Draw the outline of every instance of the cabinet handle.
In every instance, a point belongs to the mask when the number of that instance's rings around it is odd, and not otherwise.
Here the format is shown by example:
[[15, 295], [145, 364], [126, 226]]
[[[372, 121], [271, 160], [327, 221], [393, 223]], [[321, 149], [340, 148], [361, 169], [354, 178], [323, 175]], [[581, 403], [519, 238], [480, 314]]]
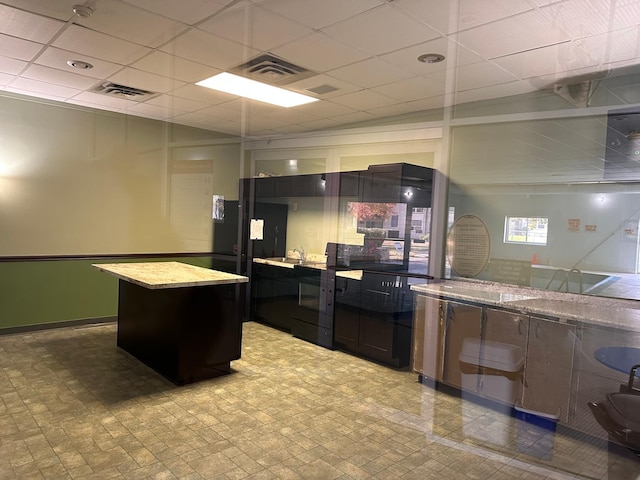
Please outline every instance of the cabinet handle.
[[539, 335], [540, 329], [540, 323], [538, 322], [536, 322], [535, 334], [538, 339], [540, 338], [540, 333]]
[[518, 333], [519, 335], [523, 335], [522, 330], [522, 318], [518, 318]]

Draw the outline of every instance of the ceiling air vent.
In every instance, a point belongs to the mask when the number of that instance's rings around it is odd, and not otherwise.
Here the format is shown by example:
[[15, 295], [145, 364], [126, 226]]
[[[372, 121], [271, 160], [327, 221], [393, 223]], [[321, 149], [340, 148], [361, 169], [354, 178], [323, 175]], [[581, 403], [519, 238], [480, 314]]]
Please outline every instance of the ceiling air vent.
[[338, 88], [332, 86], [327, 84], [323, 84], [315, 87], [309, 88], [306, 89], [306, 91], [313, 93], [317, 95], [324, 95], [338, 90]]
[[106, 81], [95, 87], [92, 91], [100, 94], [122, 98], [135, 101], [144, 101], [156, 95], [158, 93], [132, 87], [118, 84]]
[[293, 64], [287, 61], [267, 53], [254, 58], [230, 70], [230, 72], [239, 75], [261, 82], [274, 85], [285, 85], [315, 75], [315, 73], [304, 68]]

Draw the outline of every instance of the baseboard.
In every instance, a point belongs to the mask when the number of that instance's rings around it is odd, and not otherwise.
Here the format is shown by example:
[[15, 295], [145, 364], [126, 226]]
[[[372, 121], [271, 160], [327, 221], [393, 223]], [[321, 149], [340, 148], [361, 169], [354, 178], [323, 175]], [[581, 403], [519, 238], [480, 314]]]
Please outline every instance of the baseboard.
[[61, 328], [85, 326], [85, 325], [113, 323], [117, 321], [117, 316], [107, 316], [109, 317], [90, 318], [59, 322], [48, 323], [32, 325], [11, 327], [5, 328], [0, 328], [0, 336], [45, 330]]

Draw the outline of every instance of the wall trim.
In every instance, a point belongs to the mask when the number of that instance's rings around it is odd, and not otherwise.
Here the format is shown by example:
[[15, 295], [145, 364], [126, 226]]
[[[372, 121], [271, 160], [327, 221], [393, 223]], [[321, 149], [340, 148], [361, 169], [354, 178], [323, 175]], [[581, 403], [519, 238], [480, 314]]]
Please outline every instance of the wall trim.
[[56, 322], [40, 324], [4, 328], [0, 328], [0, 336], [27, 333], [53, 329], [73, 327], [78, 327], [92, 325], [100, 325], [113, 323], [117, 322], [117, 316], [108, 316], [106, 317], [80, 319], [68, 321]]

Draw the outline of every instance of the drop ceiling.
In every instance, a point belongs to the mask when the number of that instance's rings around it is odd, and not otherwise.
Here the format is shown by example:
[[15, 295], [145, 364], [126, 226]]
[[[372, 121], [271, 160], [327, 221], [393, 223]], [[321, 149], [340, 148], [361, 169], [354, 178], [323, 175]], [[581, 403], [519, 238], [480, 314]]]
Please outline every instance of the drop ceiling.
[[[639, 56], [640, 1], [623, 0], [115, 0], [0, 0], [0, 89], [9, 92], [171, 122], [229, 134], [255, 138], [318, 130], [377, 120], [390, 116], [409, 115], [450, 104], [465, 104], [536, 92], [564, 79], [598, 73], [608, 77], [622, 69], [635, 71]], [[218, 73], [231, 70], [266, 53], [307, 70], [303, 76], [286, 80], [286, 88], [317, 97], [320, 102], [288, 109], [245, 100], [196, 86], [196, 82]], [[612, 104], [624, 105], [639, 101], [636, 85], [613, 84], [606, 96]], [[152, 92], [139, 98], [97, 93], [95, 89], [106, 82]], [[447, 56], [442, 63], [421, 63], [416, 59], [424, 53], [437, 53]], [[72, 11], [75, 4], [89, 7], [93, 13], [85, 18]], [[92, 69], [76, 69], [66, 63], [71, 60], [92, 63]]]

